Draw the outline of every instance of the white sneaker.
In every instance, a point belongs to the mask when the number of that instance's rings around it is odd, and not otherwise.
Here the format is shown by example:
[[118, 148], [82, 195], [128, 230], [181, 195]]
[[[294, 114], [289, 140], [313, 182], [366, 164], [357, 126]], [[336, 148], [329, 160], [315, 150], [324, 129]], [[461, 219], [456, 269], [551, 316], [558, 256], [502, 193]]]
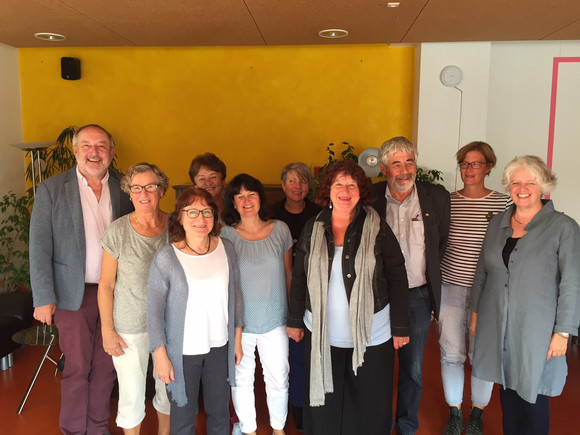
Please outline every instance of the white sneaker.
[[243, 435], [243, 434], [240, 427], [240, 423], [234, 423], [234, 424], [232, 428], [232, 435]]

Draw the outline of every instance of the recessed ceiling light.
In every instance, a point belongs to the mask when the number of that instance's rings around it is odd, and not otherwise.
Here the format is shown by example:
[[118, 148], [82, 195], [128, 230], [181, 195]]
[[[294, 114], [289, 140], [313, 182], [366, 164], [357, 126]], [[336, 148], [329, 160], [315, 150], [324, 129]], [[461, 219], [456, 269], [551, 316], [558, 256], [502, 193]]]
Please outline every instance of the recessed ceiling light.
[[347, 30], [339, 29], [325, 29], [327, 30], [322, 30], [318, 33], [320, 37], [333, 39], [340, 38], [348, 36], [349, 32]]
[[400, 6], [400, 2], [388, 2], [387, 5], [387, 7], [392, 8], [396, 8]]
[[55, 33], [45, 32], [41, 32], [39, 33], [35, 33], [35, 37], [42, 40], [51, 41], [55, 41], [53, 42], [59, 41], [63, 41], [67, 39], [68, 38], [64, 35]]

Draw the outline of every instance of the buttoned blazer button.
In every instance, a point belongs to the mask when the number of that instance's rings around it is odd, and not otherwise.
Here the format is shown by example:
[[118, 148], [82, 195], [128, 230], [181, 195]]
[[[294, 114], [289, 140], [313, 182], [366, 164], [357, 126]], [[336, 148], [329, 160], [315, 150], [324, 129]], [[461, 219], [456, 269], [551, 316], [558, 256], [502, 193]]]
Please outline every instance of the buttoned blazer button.
[[347, 276], [347, 278], [351, 278], [351, 274], [349, 273], [345, 276]]
[[347, 254], [345, 257], [345, 259], [349, 259], [351, 257]]

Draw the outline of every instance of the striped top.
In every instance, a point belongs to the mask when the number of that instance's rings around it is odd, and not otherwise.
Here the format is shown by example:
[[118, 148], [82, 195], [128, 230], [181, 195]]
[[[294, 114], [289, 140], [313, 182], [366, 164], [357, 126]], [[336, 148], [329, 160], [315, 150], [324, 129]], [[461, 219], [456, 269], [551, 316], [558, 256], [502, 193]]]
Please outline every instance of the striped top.
[[450, 230], [445, 255], [441, 262], [441, 269], [443, 282], [464, 287], [472, 287], [476, 267], [485, 234], [490, 220], [497, 214], [505, 211], [513, 202], [508, 195], [495, 191], [482, 198], [467, 198], [456, 192], [451, 193], [451, 217]]

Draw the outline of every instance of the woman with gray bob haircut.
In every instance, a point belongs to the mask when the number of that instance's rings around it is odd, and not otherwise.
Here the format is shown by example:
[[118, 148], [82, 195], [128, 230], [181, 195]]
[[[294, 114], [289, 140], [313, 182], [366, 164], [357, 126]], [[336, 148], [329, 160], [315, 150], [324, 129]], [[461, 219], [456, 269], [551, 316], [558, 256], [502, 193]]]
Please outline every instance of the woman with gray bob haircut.
[[542, 195], [548, 195], [556, 187], [557, 181], [557, 177], [545, 163], [541, 158], [533, 155], [527, 155], [515, 158], [505, 167], [502, 180], [502, 185], [506, 192], [509, 192], [513, 174], [517, 169], [522, 168], [529, 172], [537, 182], [540, 188]]
[[145, 162], [141, 162], [130, 167], [127, 172], [123, 177], [121, 181], [121, 189], [125, 192], [129, 194], [131, 193], [131, 187], [132, 181], [135, 175], [149, 172], [153, 173], [156, 179], [156, 185], [163, 193], [162, 198], [169, 187], [169, 179], [157, 165]]
[[500, 397], [503, 414], [503, 434], [549, 434], [549, 398], [562, 393], [567, 374], [566, 353], [569, 335], [577, 332], [580, 321], [580, 269], [577, 264], [580, 253], [580, 227], [573, 219], [555, 210], [551, 200], [541, 199], [556, 186], [556, 177], [544, 162], [537, 156], [522, 156], [511, 161], [504, 170], [503, 184], [509, 192], [514, 204], [505, 212], [494, 217], [489, 225], [478, 263], [471, 295], [471, 308], [473, 313], [470, 323], [470, 330], [475, 337], [473, 364], [473, 375], [477, 378], [501, 384]]
[[[306, 198], [312, 184], [312, 175], [311, 170], [305, 163], [295, 162], [287, 165], [281, 170], [282, 187], [286, 197], [272, 207], [273, 217], [286, 223], [290, 230], [293, 241], [293, 261], [296, 254], [296, 246], [306, 222], [320, 212], [321, 208]], [[304, 341], [297, 342], [289, 340], [289, 352], [291, 365], [289, 381], [291, 402], [294, 424], [300, 432], [303, 428], [303, 397], [304, 375]]]

